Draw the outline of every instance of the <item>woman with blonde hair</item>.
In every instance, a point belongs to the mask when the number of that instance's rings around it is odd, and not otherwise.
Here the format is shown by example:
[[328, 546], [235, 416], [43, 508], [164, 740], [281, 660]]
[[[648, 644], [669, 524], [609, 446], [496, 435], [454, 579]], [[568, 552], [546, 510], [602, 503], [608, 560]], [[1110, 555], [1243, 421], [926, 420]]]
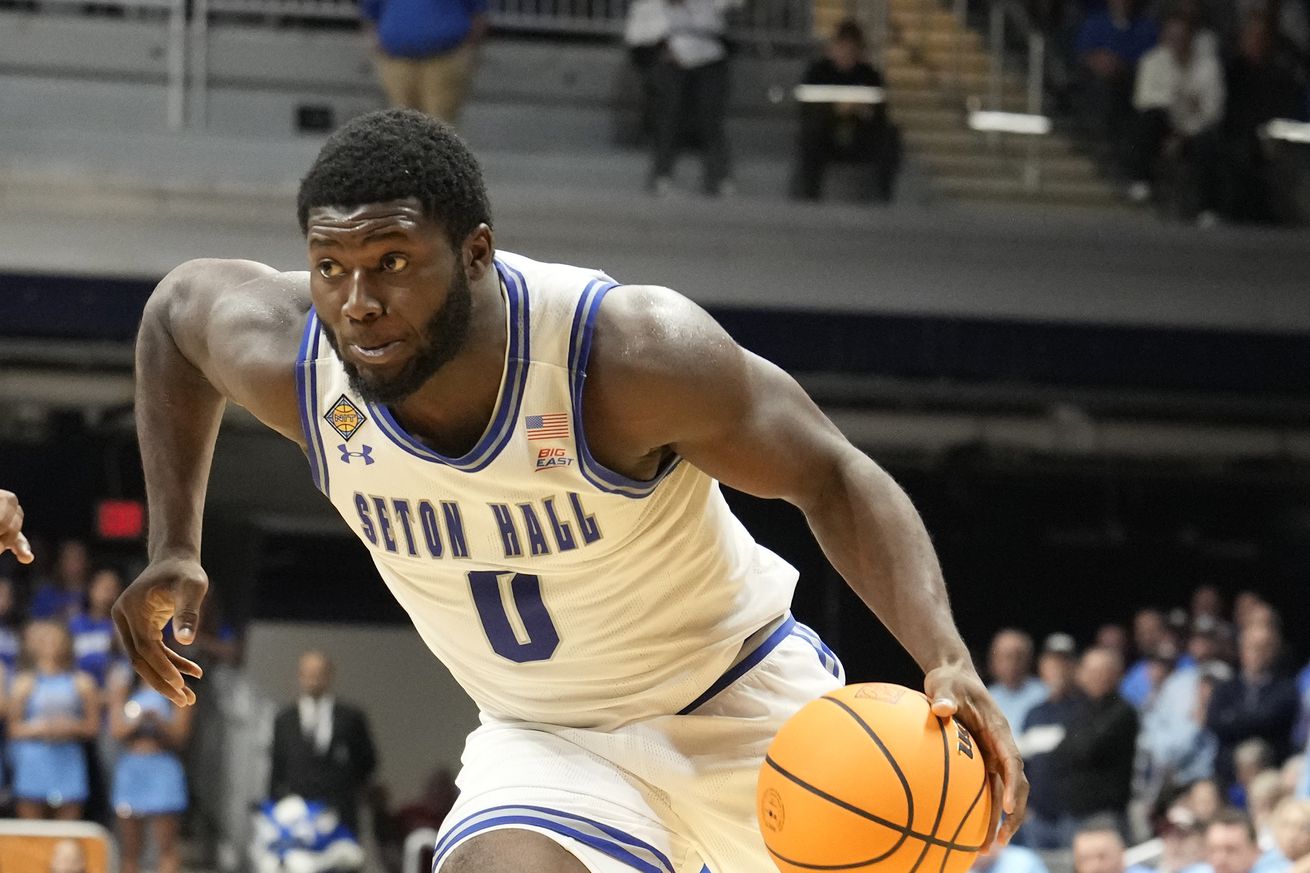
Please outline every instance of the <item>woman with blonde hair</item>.
[[94, 679], [75, 669], [72, 639], [65, 625], [52, 621], [34, 621], [24, 631], [22, 669], [14, 679], [7, 704], [14, 797], [18, 816], [27, 819], [53, 818], [65, 820], [80, 820], [88, 793], [88, 767], [83, 744], [98, 733], [99, 705]]

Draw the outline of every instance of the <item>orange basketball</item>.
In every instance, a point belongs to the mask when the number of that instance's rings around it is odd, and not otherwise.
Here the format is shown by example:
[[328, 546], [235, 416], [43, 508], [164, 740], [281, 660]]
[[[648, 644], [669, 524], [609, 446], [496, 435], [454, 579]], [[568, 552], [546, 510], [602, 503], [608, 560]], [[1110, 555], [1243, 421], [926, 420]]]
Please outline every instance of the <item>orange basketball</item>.
[[992, 808], [981, 751], [961, 724], [934, 716], [925, 694], [894, 684], [874, 683], [846, 686], [807, 704], [784, 724], [771, 745], [759, 777], [756, 809], [766, 846], [782, 873], [811, 873], [816, 870], [853, 870], [883, 873], [966, 873], [985, 838]]

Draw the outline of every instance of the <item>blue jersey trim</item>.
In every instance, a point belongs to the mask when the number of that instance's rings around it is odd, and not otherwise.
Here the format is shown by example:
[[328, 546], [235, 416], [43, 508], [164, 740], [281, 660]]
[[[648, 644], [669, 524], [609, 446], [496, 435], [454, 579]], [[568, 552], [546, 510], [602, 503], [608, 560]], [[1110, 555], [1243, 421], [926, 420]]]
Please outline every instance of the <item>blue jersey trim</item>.
[[[516, 824], [530, 825], [570, 837], [634, 868], [642, 873], [675, 873], [673, 865], [666, 855], [650, 844], [617, 828], [592, 819], [552, 808], [529, 805], [504, 805], [476, 811], [452, 827], [435, 845], [432, 870], [436, 871], [443, 860], [460, 842], [480, 832]], [[558, 819], [581, 823], [600, 833], [587, 833]], [[657, 860], [657, 864], [636, 855], [634, 849], [639, 850]], [[465, 826], [473, 818], [481, 818], [472, 824]], [[492, 813], [501, 813], [487, 818], [482, 818]]]
[[500, 393], [500, 402], [490, 425], [474, 448], [462, 457], [451, 458], [433, 450], [411, 435], [397, 422], [389, 409], [384, 404], [368, 404], [381, 431], [394, 443], [409, 454], [426, 461], [441, 464], [469, 473], [482, 470], [493, 462], [513, 435], [525, 392], [530, 356], [530, 318], [527, 285], [521, 274], [497, 260], [496, 267], [506, 289], [509, 327], [507, 362]]
[[755, 649], [743, 659], [725, 672], [703, 693], [676, 714], [683, 715], [690, 714], [740, 678], [766, 658], [787, 636], [791, 634], [796, 625], [795, 619], [789, 614], [784, 622], [777, 628]]
[[317, 424], [317, 361], [321, 334], [315, 312], [310, 309], [299, 350], [295, 372], [301, 422], [306, 441], [306, 451], [314, 484], [323, 494], [328, 495], [329, 478], [321, 434]]
[[794, 629], [795, 635], [811, 645], [814, 649], [822, 667], [838, 679], [842, 678], [844, 669], [836, 654], [826, 645], [816, 632], [807, 626], [798, 622]]
[[615, 472], [600, 464], [590, 452], [585, 436], [582, 411], [583, 389], [594, 330], [596, 316], [604, 296], [618, 284], [597, 279], [587, 285], [576, 307], [572, 324], [568, 359], [574, 431], [579, 458], [579, 468], [585, 479], [600, 490], [633, 498], [642, 498], [652, 493], [660, 483], [683, 459], [675, 454], [663, 462], [651, 480], [636, 480]]

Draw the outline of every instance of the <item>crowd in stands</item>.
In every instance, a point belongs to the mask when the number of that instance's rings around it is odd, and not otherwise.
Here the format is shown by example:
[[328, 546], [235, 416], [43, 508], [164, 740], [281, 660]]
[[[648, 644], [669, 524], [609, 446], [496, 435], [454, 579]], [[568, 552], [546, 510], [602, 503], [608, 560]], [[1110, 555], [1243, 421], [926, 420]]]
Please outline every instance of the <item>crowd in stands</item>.
[[1170, 214], [1207, 223], [1217, 220], [1276, 222], [1296, 220], [1297, 205], [1288, 193], [1295, 169], [1280, 159], [1260, 131], [1272, 119], [1306, 120], [1310, 115], [1310, 97], [1306, 89], [1310, 44], [1310, 27], [1305, 0], [1245, 0], [1225, 2], [1198, 0], [1079, 0], [1051, 16], [1050, 33], [1060, 47], [1061, 91], [1092, 138], [1103, 144], [1105, 169], [1126, 181], [1129, 197], [1138, 202], [1153, 201]]
[[[1023, 630], [1005, 629], [994, 636], [989, 653], [990, 690], [1012, 726], [1024, 758], [1031, 787], [1028, 816], [1015, 842], [1030, 851], [1073, 850], [1075, 873], [1124, 873], [1123, 864], [1112, 870], [1080, 857], [1122, 853], [1123, 845], [1161, 838], [1160, 873], [1310, 873], [1310, 773], [1305, 766], [1310, 720], [1310, 665], [1293, 665], [1285, 649], [1279, 612], [1250, 591], [1239, 594], [1229, 616], [1215, 587], [1198, 587], [1188, 609], [1142, 609], [1134, 616], [1131, 637], [1122, 626], [1105, 625], [1081, 653], [1070, 634], [1054, 633], [1042, 642], [1033, 674], [1034, 641]], [[1002, 869], [1031, 872], [1040, 855], [1016, 849]], [[1226, 870], [1220, 857], [1226, 852], [1237, 860]], [[997, 858], [983, 858], [982, 868], [1000, 863]], [[1250, 846], [1241, 835], [1250, 829]]]

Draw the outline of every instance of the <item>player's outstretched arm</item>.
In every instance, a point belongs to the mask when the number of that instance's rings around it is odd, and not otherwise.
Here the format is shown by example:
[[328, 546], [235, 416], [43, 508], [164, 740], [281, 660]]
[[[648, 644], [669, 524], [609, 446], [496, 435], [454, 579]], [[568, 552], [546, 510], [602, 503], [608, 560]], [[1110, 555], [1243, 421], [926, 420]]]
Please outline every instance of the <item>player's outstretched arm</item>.
[[10, 550], [15, 554], [20, 563], [29, 564], [34, 559], [30, 546], [22, 530], [24, 514], [16, 496], [11, 492], [0, 489], [0, 555]]
[[185, 684], [183, 674], [200, 677], [200, 667], [163, 645], [162, 630], [171, 618], [179, 643], [193, 642], [208, 581], [199, 561], [202, 514], [214, 445], [225, 403], [230, 398], [274, 429], [295, 440], [301, 440], [293, 377], [298, 336], [309, 306], [307, 288], [262, 265], [238, 261], [191, 261], [174, 270], [160, 283], [146, 305], [137, 339], [135, 410], [149, 505], [149, 565], [114, 604], [113, 617], [127, 654], [143, 679], [179, 706], [194, 702], [195, 695]]
[[[792, 378], [772, 364], [740, 348], [703, 310], [668, 289], [629, 287], [612, 291], [602, 306], [589, 372], [589, 390], [584, 406], [589, 443], [594, 453], [609, 446], [637, 446], [637, 453], [672, 450], [727, 485], [759, 496], [785, 499], [802, 509], [828, 559], [925, 671], [925, 688], [939, 717], [956, 713], [978, 738], [999, 791], [992, 814], [1008, 813], [999, 836], [1007, 842], [1022, 821], [1028, 791], [1022, 763], [1007, 722], [987, 692], [956, 629], [939, 565], [929, 535], [908, 496], [886, 472], [847, 441]], [[622, 465], [633, 461], [615, 454], [608, 461]], [[600, 409], [588, 407], [596, 397]]]

